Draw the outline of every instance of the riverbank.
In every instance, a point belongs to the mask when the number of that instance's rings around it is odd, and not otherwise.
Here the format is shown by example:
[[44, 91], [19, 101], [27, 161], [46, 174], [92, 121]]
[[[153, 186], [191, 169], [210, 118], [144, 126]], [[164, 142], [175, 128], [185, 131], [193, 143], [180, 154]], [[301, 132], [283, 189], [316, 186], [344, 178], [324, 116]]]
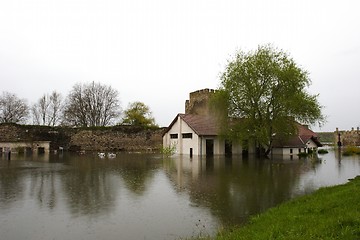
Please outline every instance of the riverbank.
[[216, 238], [221, 240], [232, 239], [250, 239], [254, 240], [283, 239], [300, 239], [360, 239], [360, 175], [343, 185], [322, 188], [310, 195], [303, 196], [273, 208], [261, 214], [250, 219], [249, 223], [242, 227], [230, 230], [220, 232]]

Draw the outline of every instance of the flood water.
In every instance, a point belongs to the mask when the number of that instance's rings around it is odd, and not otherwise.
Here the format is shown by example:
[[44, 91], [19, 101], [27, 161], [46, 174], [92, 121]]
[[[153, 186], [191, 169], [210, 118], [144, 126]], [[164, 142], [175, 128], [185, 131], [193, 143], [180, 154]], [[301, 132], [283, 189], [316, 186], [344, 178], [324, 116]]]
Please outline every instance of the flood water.
[[341, 184], [360, 174], [360, 156], [342, 157], [334, 150], [329, 153], [317, 159], [261, 159], [236, 157], [192, 158], [181, 156], [164, 157], [156, 154], [119, 154], [113, 159], [106, 158], [102, 159], [95, 154], [80, 155], [67, 153], [55, 155], [28, 156], [12, 155], [11, 161], [7, 161], [4, 156], [0, 160], [0, 239], [37, 239], [88, 239], [177, 239], [201, 235], [213, 235], [221, 228], [244, 223], [249, 217], [297, 196], [310, 193], [320, 187]]

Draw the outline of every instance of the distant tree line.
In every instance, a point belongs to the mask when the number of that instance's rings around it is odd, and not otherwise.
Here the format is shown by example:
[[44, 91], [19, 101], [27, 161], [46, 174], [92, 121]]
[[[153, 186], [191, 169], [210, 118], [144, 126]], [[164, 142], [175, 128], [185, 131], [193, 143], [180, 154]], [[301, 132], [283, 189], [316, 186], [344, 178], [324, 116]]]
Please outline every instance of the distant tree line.
[[62, 95], [55, 91], [49, 94], [45, 94], [39, 98], [37, 102], [28, 106], [26, 99], [22, 99], [12, 93], [4, 92], [0, 96], [0, 123], [15, 123], [22, 124], [31, 123], [35, 125], [88, 127], [103, 126], [110, 126], [118, 124], [132, 125], [150, 127], [157, 126], [151, 112], [149, 107], [141, 102], [130, 103], [127, 109], [123, 113], [121, 109], [118, 91], [110, 86], [99, 83], [92, 82], [88, 83], [76, 83], [64, 100]]

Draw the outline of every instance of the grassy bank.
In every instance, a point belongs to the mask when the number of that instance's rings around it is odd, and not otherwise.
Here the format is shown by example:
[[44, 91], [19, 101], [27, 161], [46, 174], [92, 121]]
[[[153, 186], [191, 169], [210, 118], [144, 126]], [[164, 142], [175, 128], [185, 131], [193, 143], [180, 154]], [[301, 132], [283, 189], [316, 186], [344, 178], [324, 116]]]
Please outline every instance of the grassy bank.
[[310, 195], [304, 196], [283, 204], [253, 218], [245, 226], [231, 230], [227, 230], [219, 233], [216, 239], [244, 239], [248, 240], [289, 239], [347, 239], [360, 239], [360, 177], [357, 177], [345, 185], [323, 188]]

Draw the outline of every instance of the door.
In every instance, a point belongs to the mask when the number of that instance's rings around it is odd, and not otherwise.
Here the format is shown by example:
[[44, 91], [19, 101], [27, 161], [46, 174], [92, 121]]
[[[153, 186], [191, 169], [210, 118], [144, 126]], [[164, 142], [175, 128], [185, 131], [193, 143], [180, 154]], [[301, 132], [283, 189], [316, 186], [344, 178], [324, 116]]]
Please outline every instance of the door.
[[212, 139], [206, 139], [206, 156], [213, 156], [214, 154], [214, 140]]

